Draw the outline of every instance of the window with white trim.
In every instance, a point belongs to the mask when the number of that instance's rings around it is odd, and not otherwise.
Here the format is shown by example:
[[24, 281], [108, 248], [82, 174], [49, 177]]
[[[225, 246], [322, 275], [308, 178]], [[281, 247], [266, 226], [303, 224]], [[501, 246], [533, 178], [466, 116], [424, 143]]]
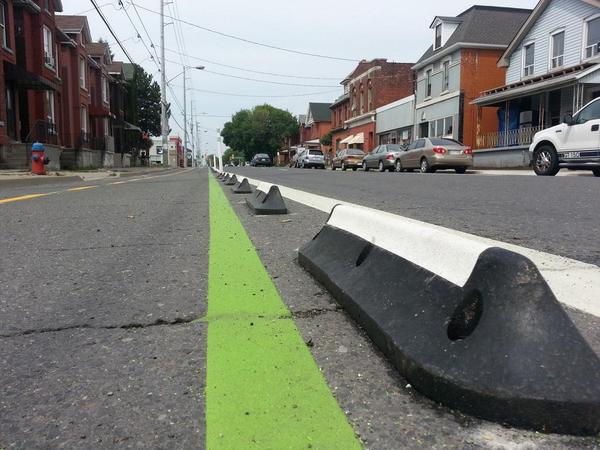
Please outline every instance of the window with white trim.
[[449, 89], [449, 72], [450, 62], [451, 61], [447, 60], [443, 62], [443, 87], [442, 91], [448, 91]]
[[535, 52], [535, 43], [531, 43], [523, 46], [523, 76], [525, 77], [532, 76], [534, 72]]
[[431, 79], [432, 75], [432, 70], [430, 69], [426, 71], [426, 96], [427, 98], [431, 97], [432, 93], [432, 83]]
[[8, 29], [8, 14], [7, 5], [4, 1], [0, 1], [0, 30], [2, 41], [2, 45], [6, 48], [10, 48], [9, 36]]
[[428, 137], [452, 137], [453, 133], [453, 119], [452, 115], [447, 117], [428, 122]]
[[80, 57], [79, 62], [79, 83], [81, 88], [86, 89], [87, 85], [86, 84], [86, 79], [87, 65], [84, 57]]
[[600, 53], [600, 16], [596, 16], [586, 21], [586, 36], [584, 52], [584, 58], [592, 58]]
[[442, 45], [442, 25], [440, 22], [435, 28], [435, 37], [434, 48], [435, 50], [439, 49]]
[[45, 65], [53, 69], [55, 68], [54, 51], [54, 47], [52, 35], [52, 31], [48, 27], [44, 25], [43, 28], [43, 33], [44, 55], [44, 61]]
[[550, 40], [551, 58], [550, 65], [551, 69], [554, 69], [562, 67], [564, 63], [564, 54], [565, 34], [564, 30], [551, 35]]
[[106, 77], [102, 76], [101, 87], [102, 94], [102, 98], [103, 102], [107, 103], [109, 102], [108, 93], [108, 81]]
[[52, 124], [55, 124], [55, 101], [54, 92], [49, 90], [47, 90], [45, 95], [46, 97], [46, 102], [47, 122], [48, 122]]
[[87, 133], [88, 127], [88, 110], [86, 105], [82, 105], [80, 111], [80, 128], [82, 133]]

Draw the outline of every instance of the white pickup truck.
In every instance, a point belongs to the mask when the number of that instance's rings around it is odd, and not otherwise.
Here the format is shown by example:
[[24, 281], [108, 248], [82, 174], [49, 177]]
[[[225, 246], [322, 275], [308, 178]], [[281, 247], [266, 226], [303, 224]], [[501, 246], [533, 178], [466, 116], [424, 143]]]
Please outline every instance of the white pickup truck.
[[561, 124], [541, 131], [536, 134], [529, 149], [533, 169], [538, 176], [555, 176], [561, 168], [567, 168], [581, 170], [592, 170], [595, 177], [600, 177], [600, 98], [596, 98], [582, 108], [573, 116], [567, 115]]

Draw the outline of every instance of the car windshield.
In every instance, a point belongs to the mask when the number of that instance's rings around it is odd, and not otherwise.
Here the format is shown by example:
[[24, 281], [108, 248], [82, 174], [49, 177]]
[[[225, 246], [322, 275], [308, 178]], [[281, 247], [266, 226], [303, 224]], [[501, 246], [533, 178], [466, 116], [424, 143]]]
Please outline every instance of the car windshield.
[[319, 156], [323, 156], [323, 152], [319, 150], [310, 150], [309, 153], [309, 155]]
[[258, 154], [257, 153], [256, 158], [267, 158], [270, 157], [266, 154]]
[[444, 138], [430, 138], [432, 145], [437, 146], [454, 146], [459, 145], [457, 146], [462, 146], [462, 144], [456, 140]]
[[390, 152], [397, 152], [401, 151], [401, 146], [397, 144], [388, 144], [387, 147], [387, 151]]
[[365, 154], [360, 150], [350, 150], [346, 153], [349, 155], [356, 156], [362, 156]]

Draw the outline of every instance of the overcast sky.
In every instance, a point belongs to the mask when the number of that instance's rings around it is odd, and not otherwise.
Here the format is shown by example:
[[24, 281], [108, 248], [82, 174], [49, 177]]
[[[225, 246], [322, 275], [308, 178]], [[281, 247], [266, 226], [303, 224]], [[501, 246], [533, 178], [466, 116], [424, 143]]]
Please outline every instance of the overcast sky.
[[[339, 58], [355, 60], [383, 57], [395, 62], [415, 62], [433, 41], [432, 31], [428, 28], [435, 15], [455, 16], [471, 6], [473, 0], [420, 0], [416, 1], [376, 0], [369, 2], [362, 0], [304, 0], [300, 3], [283, 0], [222, 0], [205, 2], [200, 0], [171, 0], [172, 4], [166, 7], [166, 14], [213, 30], [269, 45]], [[220, 95], [197, 91], [188, 91], [188, 113], [192, 100], [196, 113], [207, 113], [198, 117], [201, 126], [209, 129], [202, 135], [203, 151], [212, 151], [216, 144], [217, 130], [238, 110], [266, 102], [295, 114], [306, 114], [308, 102], [330, 102], [340, 95], [342, 89], [339, 83], [355, 66], [356, 62], [306, 56], [254, 45], [225, 37], [167, 18], [166, 43], [167, 79], [182, 71], [182, 60], [188, 65], [205, 65], [206, 71], [189, 70], [188, 88], [225, 93], [257, 96], [251, 97]], [[126, 11], [119, 7], [119, 1], [96, 1], [133, 60], [142, 66], [160, 82], [160, 75], [145, 46], [151, 44], [142, 27], [130, 0], [123, 1]], [[87, 14], [93, 39], [103, 38], [109, 41], [117, 59], [127, 60], [89, 1], [63, 0], [64, 14]], [[160, 15], [142, 9], [159, 10], [161, 0], [133, 0], [159, 55], [160, 35]], [[478, 4], [533, 8], [538, 0], [480, 0]], [[183, 100], [182, 75], [170, 83], [181, 105]], [[256, 71], [292, 76], [321, 78], [293, 78], [259, 74], [221, 66], [214, 63]], [[303, 85], [271, 84], [222, 76], [207, 71], [273, 82]], [[176, 120], [182, 125], [182, 115], [168, 90], [168, 96]], [[135, 37], [136, 32], [127, 17], [127, 12], [142, 36], [143, 41]], [[171, 125], [174, 133], [181, 131], [173, 119]], [[189, 55], [186, 59], [173, 51]], [[183, 36], [178, 42], [176, 31]]]

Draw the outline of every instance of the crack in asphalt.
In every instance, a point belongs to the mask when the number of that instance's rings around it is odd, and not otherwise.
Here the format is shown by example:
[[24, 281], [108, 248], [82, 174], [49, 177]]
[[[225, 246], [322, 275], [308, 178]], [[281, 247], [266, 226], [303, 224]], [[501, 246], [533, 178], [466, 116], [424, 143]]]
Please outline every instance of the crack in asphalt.
[[117, 330], [142, 329], [160, 326], [169, 326], [187, 324], [200, 321], [201, 317], [199, 316], [194, 316], [190, 317], [180, 317], [169, 320], [161, 319], [157, 319], [156, 321], [147, 323], [139, 323], [135, 322], [121, 325], [114, 325], [94, 326], [87, 324], [72, 325], [52, 328], [45, 328], [28, 330], [11, 333], [0, 334], [0, 338], [9, 338], [59, 332], [71, 330], [83, 330], [87, 329], [94, 330]]

